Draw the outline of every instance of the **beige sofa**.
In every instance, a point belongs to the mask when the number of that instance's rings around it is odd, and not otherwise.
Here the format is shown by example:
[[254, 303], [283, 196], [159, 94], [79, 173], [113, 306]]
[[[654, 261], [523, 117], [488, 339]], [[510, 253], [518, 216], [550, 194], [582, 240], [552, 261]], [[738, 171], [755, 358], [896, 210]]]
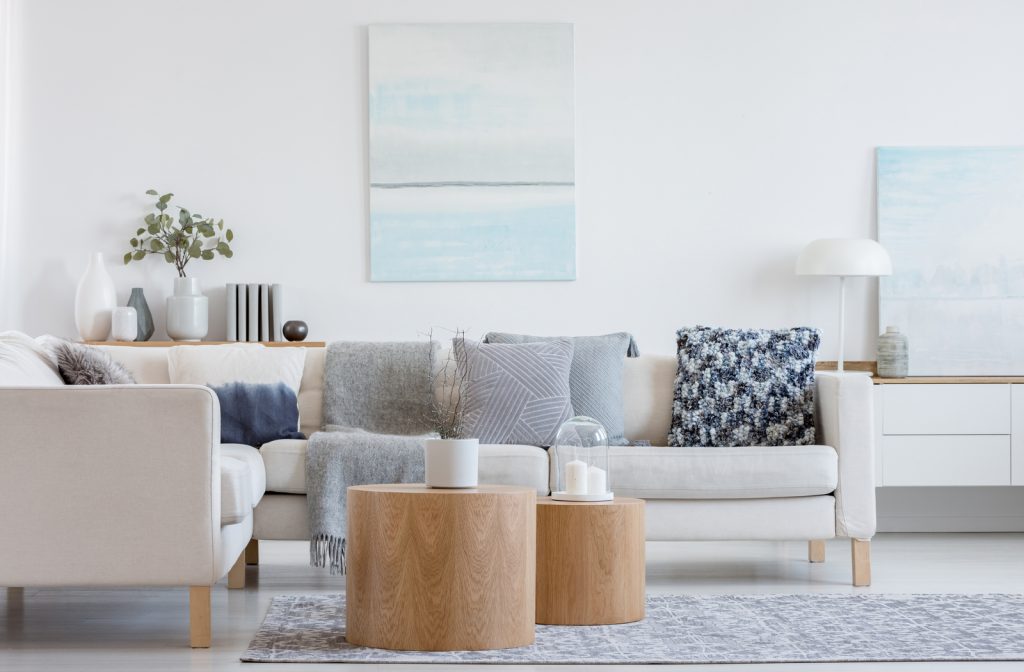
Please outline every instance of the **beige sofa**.
[[190, 631], [192, 647], [210, 647], [210, 587], [228, 573], [230, 587], [244, 586], [244, 551], [253, 533], [254, 510], [265, 490], [265, 475], [259, 451], [247, 446], [221, 446], [218, 397], [207, 387], [159, 385], [0, 388], [0, 584], [8, 587], [83, 586], [190, 586]]
[[[649, 440], [653, 446], [612, 448], [610, 452], [611, 485], [617, 495], [647, 499], [647, 540], [808, 540], [810, 561], [824, 560], [823, 540], [839, 536], [853, 540], [853, 585], [870, 584], [870, 540], [876, 530], [875, 510], [872, 387], [867, 375], [823, 373], [817, 374], [816, 411], [820, 445], [791, 447], [707, 448], [665, 448], [670, 426], [676, 362], [673, 356], [643, 356], [624, 362], [625, 435], [632, 440]], [[282, 440], [265, 444], [260, 451], [266, 471], [266, 495], [256, 503], [253, 525], [254, 540], [308, 540], [308, 523], [305, 496], [305, 440]], [[530, 445], [481, 445], [480, 482], [528, 485], [545, 495], [549, 492], [550, 466], [547, 451]], [[325, 349], [307, 347], [305, 368], [298, 399], [302, 429], [308, 435], [320, 427]], [[115, 358], [129, 367], [143, 384], [168, 383], [166, 348], [104, 346]]]

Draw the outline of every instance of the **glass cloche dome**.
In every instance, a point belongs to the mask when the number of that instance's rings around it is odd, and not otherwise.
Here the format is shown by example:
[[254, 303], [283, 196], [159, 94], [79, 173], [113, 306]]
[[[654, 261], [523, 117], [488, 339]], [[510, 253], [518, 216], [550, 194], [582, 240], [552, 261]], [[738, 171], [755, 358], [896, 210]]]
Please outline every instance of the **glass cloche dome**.
[[608, 458], [608, 440], [606, 431], [602, 424], [593, 418], [585, 416], [575, 416], [560, 426], [553, 448], [556, 482], [551, 497], [556, 500], [571, 501], [606, 501], [614, 499], [611, 487]]

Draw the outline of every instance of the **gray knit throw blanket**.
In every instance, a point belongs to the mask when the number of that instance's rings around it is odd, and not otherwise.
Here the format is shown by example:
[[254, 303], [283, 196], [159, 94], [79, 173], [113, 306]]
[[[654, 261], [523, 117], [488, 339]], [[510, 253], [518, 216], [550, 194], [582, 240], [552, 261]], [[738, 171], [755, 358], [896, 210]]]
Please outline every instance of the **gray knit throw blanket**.
[[432, 374], [436, 346], [428, 343], [373, 343], [339, 342], [328, 345], [324, 379], [324, 431], [313, 433], [308, 442], [305, 467], [310, 528], [310, 559], [312, 567], [330, 567], [331, 574], [344, 574], [346, 570], [347, 487], [357, 485], [424, 481], [423, 440], [428, 437], [430, 407], [433, 399]]

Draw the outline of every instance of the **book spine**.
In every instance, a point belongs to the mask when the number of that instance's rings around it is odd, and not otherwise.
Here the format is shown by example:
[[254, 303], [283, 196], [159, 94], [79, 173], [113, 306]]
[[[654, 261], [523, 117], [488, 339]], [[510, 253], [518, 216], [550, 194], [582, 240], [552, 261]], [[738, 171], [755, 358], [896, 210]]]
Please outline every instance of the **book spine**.
[[237, 341], [237, 287], [235, 283], [226, 283], [225, 300], [226, 341]]
[[260, 284], [260, 341], [269, 341], [273, 340], [270, 336], [269, 319], [270, 315], [269, 298], [269, 285], [265, 284]]
[[237, 340], [243, 342], [248, 340], [247, 335], [248, 320], [247, 307], [247, 286], [244, 284], [237, 284], [237, 311], [236, 315], [237, 327]]
[[255, 342], [259, 341], [259, 285], [251, 282], [248, 286], [248, 342]]
[[282, 284], [273, 284], [271, 287], [271, 316], [272, 320], [271, 331], [273, 340], [281, 341], [285, 340], [282, 333], [284, 320], [284, 311], [283, 288]]

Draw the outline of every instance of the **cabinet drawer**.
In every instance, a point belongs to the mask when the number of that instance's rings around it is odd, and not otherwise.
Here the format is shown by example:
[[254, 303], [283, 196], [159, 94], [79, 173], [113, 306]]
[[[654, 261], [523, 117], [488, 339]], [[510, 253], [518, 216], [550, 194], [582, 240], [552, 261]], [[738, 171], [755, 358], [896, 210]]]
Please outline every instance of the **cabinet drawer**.
[[1011, 484], [1010, 436], [958, 436], [884, 436], [882, 449], [883, 469], [883, 482], [885, 486], [994, 486]]
[[1011, 426], [1010, 417], [1010, 404], [1011, 386], [1003, 384], [914, 384], [902, 385], [883, 385], [883, 433], [887, 435], [915, 435], [938, 434], [954, 435], [1009, 434]]

